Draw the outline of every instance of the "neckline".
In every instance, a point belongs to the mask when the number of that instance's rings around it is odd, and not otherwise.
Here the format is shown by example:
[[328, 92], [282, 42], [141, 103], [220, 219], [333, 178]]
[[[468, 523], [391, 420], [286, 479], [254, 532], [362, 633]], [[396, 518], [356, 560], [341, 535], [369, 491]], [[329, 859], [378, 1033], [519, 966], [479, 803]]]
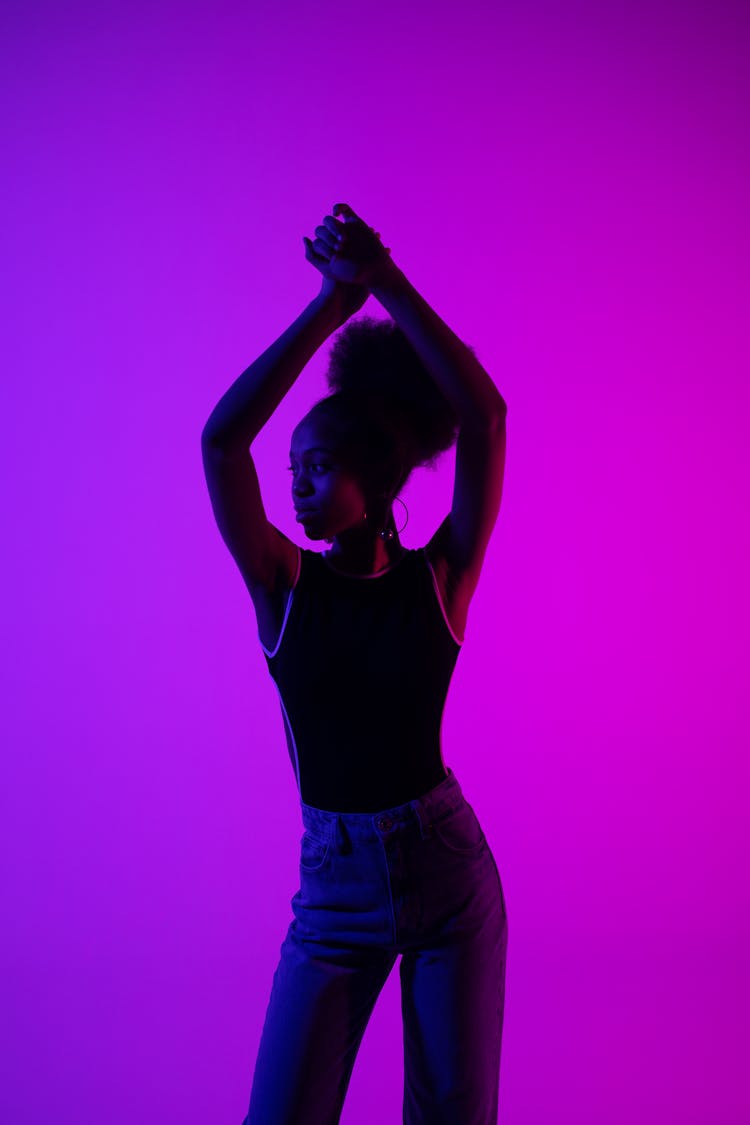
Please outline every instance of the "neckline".
[[404, 548], [401, 556], [394, 562], [377, 573], [365, 575], [342, 571], [331, 563], [326, 557], [327, 552], [318, 552], [319, 557], [329, 571], [331, 571], [337, 575], [343, 577], [364, 580], [370, 580], [379, 578], [389, 573], [399, 566], [410, 552], [408, 548]]

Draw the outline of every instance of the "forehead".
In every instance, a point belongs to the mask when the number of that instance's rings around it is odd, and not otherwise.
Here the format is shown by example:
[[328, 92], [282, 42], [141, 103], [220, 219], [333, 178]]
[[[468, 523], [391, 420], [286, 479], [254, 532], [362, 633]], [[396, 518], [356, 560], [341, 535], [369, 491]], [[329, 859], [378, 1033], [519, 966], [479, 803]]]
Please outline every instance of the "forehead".
[[[320, 452], [328, 454], [334, 454], [335, 450], [324, 446], [310, 446], [301, 450], [302, 454], [320, 453]], [[290, 456], [294, 454], [295, 450], [294, 439], [292, 441], [292, 447], [290, 450]]]
[[304, 453], [322, 452], [334, 455], [336, 446], [335, 437], [332, 431], [318, 420], [312, 418], [301, 421], [293, 432], [291, 437], [290, 454], [297, 451]]

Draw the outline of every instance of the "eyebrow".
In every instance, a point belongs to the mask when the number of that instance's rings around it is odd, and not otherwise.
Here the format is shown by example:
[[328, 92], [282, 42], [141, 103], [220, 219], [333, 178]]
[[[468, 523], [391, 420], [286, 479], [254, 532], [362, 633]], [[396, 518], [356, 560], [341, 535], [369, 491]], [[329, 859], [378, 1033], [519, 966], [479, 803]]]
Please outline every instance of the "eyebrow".
[[[334, 452], [326, 447], [312, 447], [304, 451], [303, 456], [308, 453], [317, 452], [332, 453]], [[290, 457], [294, 456], [293, 450], [289, 450], [289, 455]]]

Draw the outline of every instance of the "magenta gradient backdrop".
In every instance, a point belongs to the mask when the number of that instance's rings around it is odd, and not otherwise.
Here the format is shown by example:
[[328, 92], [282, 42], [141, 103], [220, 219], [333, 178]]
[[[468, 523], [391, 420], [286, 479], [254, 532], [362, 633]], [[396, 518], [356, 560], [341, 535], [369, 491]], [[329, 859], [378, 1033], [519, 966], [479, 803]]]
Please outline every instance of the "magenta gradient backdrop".
[[[399, 266], [456, 333], [473, 346], [509, 405], [505, 492], [444, 715], [444, 755], [482, 819], [502, 873], [509, 913], [509, 952], [500, 1102], [505, 1125], [740, 1125], [748, 1120], [748, 553], [748, 138], [750, 9], [746, 3], [437, 3], [326, 4], [5, 3], [2, 8], [4, 521], [3, 1050], [0, 1119], [10, 1125], [240, 1125], [276, 960], [291, 913], [301, 823], [276, 692], [264, 666], [251, 600], [213, 521], [200, 458], [200, 430], [221, 393], [300, 313], [320, 287], [301, 242], [339, 200], [381, 232]], [[342, 1125], [399, 1122], [404, 1068], [396, 968], [372, 1016], [353, 1075]], [[293, 519], [286, 468], [290, 430], [325, 388], [326, 344], [307, 367], [253, 447], [269, 518], [300, 544], [313, 546]], [[422, 545], [449, 509], [454, 451], [408, 484], [406, 546]], [[362, 312], [387, 315], [372, 297]]]

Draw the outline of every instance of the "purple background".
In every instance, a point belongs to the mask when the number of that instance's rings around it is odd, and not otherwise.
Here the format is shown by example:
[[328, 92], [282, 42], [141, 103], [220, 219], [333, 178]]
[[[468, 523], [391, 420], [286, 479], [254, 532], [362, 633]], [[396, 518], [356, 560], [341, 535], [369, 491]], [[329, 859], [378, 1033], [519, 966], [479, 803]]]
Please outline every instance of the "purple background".
[[[444, 754], [485, 826], [503, 878], [509, 914], [509, 958], [500, 1090], [501, 1120], [509, 1125], [721, 1125], [748, 1121], [748, 561], [748, 137], [750, 10], [745, 3], [382, 3], [375, 6], [241, 3], [42, 4], [3, 4], [2, 55], [4, 440], [2, 897], [3, 1059], [0, 1118], [15, 1125], [239, 1124], [246, 1110], [263, 1017], [295, 887], [301, 821], [278, 700], [258, 643], [252, 601], [213, 520], [200, 457], [200, 430], [222, 392], [303, 310], [321, 283], [302, 246], [335, 202], [347, 202], [381, 234], [403, 272], [461, 338], [472, 345], [509, 405], [504, 496], [445, 711]], [[394, 969], [374, 1012], [355, 1067], [342, 1125], [400, 1121], [403, 1072], [398, 975]], [[252, 447], [269, 518], [297, 542], [314, 547], [294, 520], [286, 468], [290, 431], [324, 388], [324, 344]], [[454, 451], [407, 486], [406, 547], [423, 545], [450, 507]], [[362, 312], [387, 315], [372, 297]]]

